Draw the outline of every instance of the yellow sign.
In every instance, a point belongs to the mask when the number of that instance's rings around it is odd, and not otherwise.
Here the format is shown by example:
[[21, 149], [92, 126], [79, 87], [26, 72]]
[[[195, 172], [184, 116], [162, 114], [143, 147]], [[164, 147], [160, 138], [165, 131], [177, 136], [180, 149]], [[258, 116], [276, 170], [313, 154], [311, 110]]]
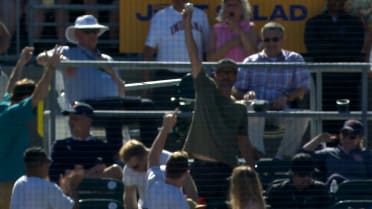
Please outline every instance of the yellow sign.
[[[286, 43], [285, 48], [299, 52], [306, 52], [303, 39], [304, 35], [304, 28], [306, 20], [317, 14], [321, 13], [325, 5], [325, 0], [250, 0], [252, 7], [252, 18], [259, 30], [266, 23], [270, 21], [275, 21], [283, 24], [286, 28]], [[170, 5], [171, 0], [120, 0], [120, 51], [124, 53], [142, 53], [148, 30], [150, 21], [155, 12], [165, 7]], [[210, 24], [214, 24], [220, 1], [218, 0], [193, 0], [194, 5], [206, 12], [209, 18]]]

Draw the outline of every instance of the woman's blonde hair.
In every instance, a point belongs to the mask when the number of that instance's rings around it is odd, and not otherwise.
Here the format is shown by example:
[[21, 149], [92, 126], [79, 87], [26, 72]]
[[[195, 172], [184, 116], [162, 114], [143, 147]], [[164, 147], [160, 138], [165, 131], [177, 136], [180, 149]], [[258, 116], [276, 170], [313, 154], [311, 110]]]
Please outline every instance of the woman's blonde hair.
[[[251, 10], [252, 12], [251, 6], [248, 0], [237, 0], [241, 3], [243, 10], [243, 17], [242, 19], [246, 20], [250, 20], [251, 18]], [[221, 0], [221, 7], [218, 14], [216, 18], [217, 21], [222, 21], [224, 16], [225, 5], [225, 1], [227, 0]]]
[[119, 151], [119, 155], [121, 160], [126, 163], [127, 162], [133, 157], [137, 157], [141, 158], [146, 154], [147, 150], [147, 149], [143, 143], [135, 139], [131, 139], [123, 145], [122, 146]]
[[261, 208], [264, 209], [265, 207], [264, 199], [262, 194], [263, 192], [261, 184], [258, 176], [256, 172], [249, 166], [238, 166], [233, 169], [232, 175], [230, 179], [230, 190], [229, 192], [231, 208], [234, 209], [242, 209], [246, 208], [249, 203], [252, 202], [256, 204]]

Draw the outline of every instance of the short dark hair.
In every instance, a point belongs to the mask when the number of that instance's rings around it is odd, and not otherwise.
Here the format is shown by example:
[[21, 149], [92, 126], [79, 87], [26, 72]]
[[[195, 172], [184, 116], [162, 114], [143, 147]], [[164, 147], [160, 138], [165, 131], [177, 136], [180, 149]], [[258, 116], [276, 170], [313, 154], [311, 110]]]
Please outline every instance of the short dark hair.
[[49, 162], [50, 162], [50, 160], [47, 155], [47, 154], [43, 148], [39, 147], [31, 147], [27, 149], [26, 149], [23, 156], [26, 167], [34, 167], [40, 165], [40, 163]]
[[19, 80], [16, 82], [14, 87], [11, 93], [11, 101], [15, 102], [19, 102], [20, 101], [26, 97], [31, 96], [34, 91], [35, 87], [36, 86], [34, 81], [30, 79], [24, 78], [26, 79]]
[[188, 156], [187, 152], [183, 151], [177, 151], [173, 153], [172, 153], [166, 164], [166, 176], [167, 178], [176, 179], [180, 178], [189, 168], [188, 160]]
[[291, 161], [291, 169], [292, 173], [311, 173], [315, 171], [315, 164], [313, 159], [311, 155], [307, 153], [299, 153], [295, 155], [294, 155]]

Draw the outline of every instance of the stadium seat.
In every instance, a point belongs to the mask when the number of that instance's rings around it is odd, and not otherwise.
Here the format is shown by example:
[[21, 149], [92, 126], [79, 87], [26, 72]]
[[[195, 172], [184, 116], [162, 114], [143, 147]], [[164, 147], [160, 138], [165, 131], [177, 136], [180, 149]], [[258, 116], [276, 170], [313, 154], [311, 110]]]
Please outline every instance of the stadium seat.
[[81, 199], [83, 200], [79, 200], [79, 209], [124, 209], [123, 203], [113, 199]]
[[290, 166], [290, 161], [284, 160], [277, 160], [270, 158], [261, 158], [256, 162], [255, 167], [256, 170], [259, 175], [262, 186], [265, 191], [271, 184], [274, 180], [279, 179], [287, 178], [289, 177], [289, 173], [288, 173]]
[[372, 207], [372, 200], [342, 200], [344, 201], [339, 201], [335, 203], [332, 207], [332, 209], [367, 209], [371, 209]]
[[371, 187], [372, 189], [372, 180], [369, 180], [365, 179], [367, 180], [350, 180], [340, 183], [336, 192], [334, 195], [336, 201], [347, 200], [371, 200], [372, 202], [372, 192]]
[[123, 196], [124, 186], [122, 182], [118, 180], [109, 178], [87, 178], [83, 179], [79, 186], [77, 191], [79, 200], [88, 199], [113, 199], [120, 202], [123, 202]]

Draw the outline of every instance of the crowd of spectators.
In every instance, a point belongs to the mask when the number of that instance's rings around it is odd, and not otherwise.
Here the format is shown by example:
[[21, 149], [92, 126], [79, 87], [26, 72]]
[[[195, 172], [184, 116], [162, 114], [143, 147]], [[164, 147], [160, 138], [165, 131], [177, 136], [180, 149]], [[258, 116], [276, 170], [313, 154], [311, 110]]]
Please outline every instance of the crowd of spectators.
[[[68, 42], [76, 46], [56, 46], [37, 55], [35, 61], [45, 69], [38, 83], [28, 79], [22, 79], [22, 70], [31, 59], [35, 48], [25, 47], [10, 75], [5, 94], [0, 104], [1, 143], [0, 150], [0, 161], [5, 169], [0, 174], [0, 209], [35, 208], [77, 208], [79, 201], [77, 190], [82, 178], [116, 178], [124, 183], [124, 208], [171, 209], [175, 208], [188, 209], [190, 201], [196, 207], [227, 209], [265, 209], [269, 204], [272, 209], [329, 208], [333, 203], [328, 189], [333, 182], [339, 184], [347, 180], [372, 178], [371, 151], [363, 146], [365, 125], [361, 121], [353, 119], [345, 121], [338, 134], [323, 133], [309, 140], [301, 147], [310, 118], [275, 118], [249, 117], [246, 110], [252, 107], [240, 101], [246, 98], [267, 100], [270, 110], [283, 111], [294, 109], [299, 110], [298, 101], [303, 99], [310, 89], [311, 76], [307, 69], [275, 69], [271, 67], [252, 69], [239, 68], [237, 63], [262, 62], [306, 62], [301, 54], [283, 48], [285, 37], [285, 28], [277, 22], [268, 22], [261, 29], [259, 34], [251, 16], [251, 6], [247, 0], [222, 0], [216, 24], [210, 27], [206, 14], [201, 9], [185, 7], [186, 0], [172, 0], [171, 5], [153, 15], [144, 49], [144, 59], [163, 61], [189, 61], [192, 69], [172, 69], [160, 72], [153, 76], [145, 73], [144, 81], [183, 77], [190, 72], [195, 94], [195, 104], [191, 122], [182, 149], [167, 151], [165, 146], [170, 134], [177, 124], [178, 109], [164, 114], [162, 123], [146, 117], [104, 121], [106, 136], [102, 140], [91, 133], [92, 126], [97, 120], [94, 110], [152, 110], [173, 107], [169, 99], [175, 92], [168, 88], [148, 94], [149, 98], [126, 96], [125, 83], [116, 68], [106, 66], [98, 67], [70, 67], [55, 69], [62, 60], [112, 61], [111, 56], [103, 53], [97, 47], [99, 38], [109, 27], [98, 22], [96, 13], [79, 15], [73, 24], [63, 29], [66, 41], [61, 40], [61, 28], [56, 29], [60, 43]], [[328, 0], [325, 12], [308, 20], [305, 29], [305, 44], [309, 52], [306, 56], [317, 62], [345, 62], [362, 60], [363, 29], [361, 20], [344, 12], [344, 0]], [[51, 159], [42, 148], [32, 143], [27, 124], [34, 118], [36, 105], [47, 96], [49, 84], [56, 70], [62, 73], [65, 103], [62, 107], [62, 114], [66, 116], [71, 136], [54, 142], [51, 148]], [[288, 179], [275, 180], [264, 192], [258, 174], [254, 169], [255, 162], [264, 156], [291, 161]], [[284, 135], [277, 152], [274, 156], [266, 156], [263, 135], [266, 121], [284, 128]], [[6, 51], [14, 33], [14, 22], [4, 24], [0, 22], [0, 51]], [[138, 123], [140, 128], [139, 140], [132, 139], [123, 143], [122, 128], [123, 123]], [[60, 25], [66, 25], [66, 14], [60, 11], [55, 15]], [[203, 66], [203, 60], [217, 62], [212, 71]], [[333, 82], [332, 87], [343, 85]], [[98, 2], [86, 1], [94, 5]], [[330, 127], [331, 133], [336, 128]], [[198, 202], [205, 204], [197, 206]]]

